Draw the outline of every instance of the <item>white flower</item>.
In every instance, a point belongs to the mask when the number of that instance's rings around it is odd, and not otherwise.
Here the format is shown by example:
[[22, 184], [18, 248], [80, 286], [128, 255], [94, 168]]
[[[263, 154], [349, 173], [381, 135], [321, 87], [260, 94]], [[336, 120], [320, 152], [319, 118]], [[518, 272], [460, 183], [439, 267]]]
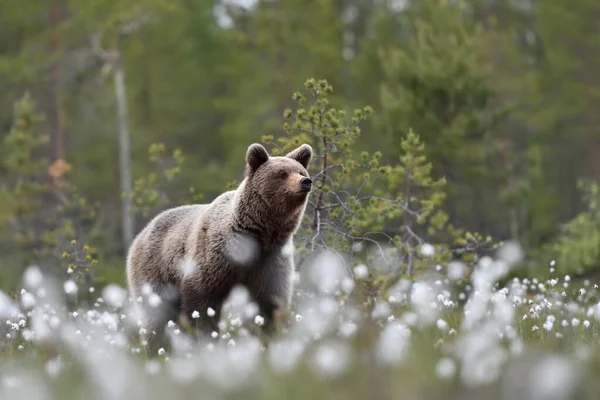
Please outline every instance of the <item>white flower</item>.
[[372, 313], [372, 317], [375, 319], [387, 318], [391, 313], [391, 309], [390, 304], [384, 301], [377, 301], [373, 309]]
[[437, 321], [437, 325], [438, 329], [442, 331], [446, 331], [448, 328], [448, 324], [445, 320], [441, 319], [438, 319]]
[[32, 265], [25, 271], [24, 276], [24, 281], [26, 285], [30, 288], [36, 288], [41, 285], [43, 279], [43, 275], [41, 271], [38, 266]]
[[331, 342], [320, 345], [315, 351], [313, 358], [313, 364], [320, 373], [330, 376], [338, 376], [343, 373], [350, 363], [351, 357], [350, 350], [346, 344], [342, 342]]
[[262, 326], [264, 323], [265, 322], [263, 317], [259, 315], [256, 315], [254, 319], [255, 324]]
[[63, 284], [65, 293], [69, 294], [69, 295], [77, 293], [78, 288], [75, 282], [71, 280], [68, 280]]
[[466, 269], [465, 265], [462, 262], [458, 261], [452, 261], [448, 264], [447, 269], [447, 273], [449, 278], [453, 280], [458, 280], [462, 278], [464, 276]]
[[210, 307], [209, 306], [207, 310], [207, 314], [210, 318], [211, 317], [215, 316], [216, 313], [214, 309]]
[[148, 303], [151, 307], [156, 308], [162, 303], [162, 300], [159, 295], [155, 293], [151, 293], [148, 298]]
[[456, 368], [455, 364], [453, 360], [449, 358], [443, 358], [438, 361], [436, 368], [436, 375], [441, 379], [448, 379], [455, 375]]
[[34, 307], [36, 303], [36, 300], [33, 294], [29, 293], [30, 292], [26, 292], [21, 295], [21, 303], [24, 309], [28, 310]]
[[356, 277], [360, 279], [366, 279], [368, 276], [368, 269], [366, 265], [362, 264], [361, 264], [354, 267], [353, 271]]
[[349, 277], [345, 277], [342, 279], [341, 286], [342, 290], [347, 294], [349, 294], [353, 291], [355, 284], [353, 279]]
[[434, 255], [435, 253], [435, 248], [431, 244], [425, 243], [421, 246], [421, 254], [426, 257], [430, 257]]
[[341, 335], [346, 338], [349, 338], [353, 336], [356, 332], [358, 328], [356, 324], [352, 322], [346, 322], [341, 325], [339, 330]]
[[196, 310], [195, 309], [192, 313], [192, 318], [194, 319], [198, 319], [200, 317], [200, 313]]
[[127, 295], [126, 291], [122, 288], [116, 284], [112, 283], [104, 287], [102, 291], [102, 297], [110, 306], [117, 307], [121, 307], [124, 303], [126, 299]]
[[145, 370], [148, 374], [153, 375], [154, 375], [159, 372], [160, 368], [160, 365], [158, 361], [154, 360], [150, 360], [146, 363], [145, 368]]
[[411, 331], [406, 326], [399, 322], [395, 321], [387, 325], [380, 333], [376, 349], [377, 355], [380, 361], [384, 364], [391, 365], [395, 365], [401, 362], [405, 359], [409, 348]]

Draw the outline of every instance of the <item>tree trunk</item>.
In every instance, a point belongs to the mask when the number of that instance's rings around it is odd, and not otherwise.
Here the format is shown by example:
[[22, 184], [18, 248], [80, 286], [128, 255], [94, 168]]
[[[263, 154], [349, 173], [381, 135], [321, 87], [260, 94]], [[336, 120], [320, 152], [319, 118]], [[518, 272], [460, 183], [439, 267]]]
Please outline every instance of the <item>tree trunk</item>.
[[124, 71], [120, 55], [114, 63], [114, 78], [116, 102], [118, 114], [118, 131], [120, 184], [122, 199], [122, 232], [123, 248], [126, 253], [133, 239], [134, 233], [134, 217], [132, 213], [132, 205], [131, 194], [132, 190], [131, 173], [130, 145], [128, 121], [128, 114], [126, 97], [125, 80]]
[[[60, 49], [60, 36], [56, 34], [53, 41], [53, 55], [56, 57], [53, 63], [52, 70], [52, 91], [54, 96], [55, 128], [55, 136], [54, 138], [55, 144], [53, 160], [64, 159], [64, 144], [65, 140], [64, 129], [64, 111], [62, 106], [61, 85], [62, 77]], [[51, 11], [52, 24], [56, 29], [60, 24], [62, 19], [61, 8], [62, 5], [60, 0], [56, 0], [53, 4]]]

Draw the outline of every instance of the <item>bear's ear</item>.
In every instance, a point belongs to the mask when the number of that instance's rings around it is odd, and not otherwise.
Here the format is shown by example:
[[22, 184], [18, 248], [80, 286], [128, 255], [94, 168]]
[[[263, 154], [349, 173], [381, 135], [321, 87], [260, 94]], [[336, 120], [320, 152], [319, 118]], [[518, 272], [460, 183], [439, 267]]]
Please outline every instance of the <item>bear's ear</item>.
[[305, 168], [307, 168], [310, 161], [312, 157], [313, 151], [311, 146], [307, 144], [302, 144], [302, 145], [286, 155], [286, 157], [291, 158], [299, 162]]
[[249, 146], [247, 150], [246, 157], [246, 162], [251, 172], [255, 171], [263, 164], [269, 160], [269, 155], [266, 149], [262, 145], [255, 143]]

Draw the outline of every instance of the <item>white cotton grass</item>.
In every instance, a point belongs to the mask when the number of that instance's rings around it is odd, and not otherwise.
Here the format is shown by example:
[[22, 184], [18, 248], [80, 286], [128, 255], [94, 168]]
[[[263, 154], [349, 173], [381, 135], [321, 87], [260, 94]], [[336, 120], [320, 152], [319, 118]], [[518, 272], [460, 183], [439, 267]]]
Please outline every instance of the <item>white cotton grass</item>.
[[265, 322], [264, 317], [263, 317], [260, 315], [256, 315], [254, 319], [254, 323], [259, 326], [263, 326]]
[[23, 275], [23, 280], [25, 288], [32, 290], [36, 289], [42, 285], [43, 279], [43, 275], [41, 269], [36, 265], [30, 265], [25, 271]]
[[371, 315], [373, 319], [383, 319], [389, 317], [392, 313], [392, 308], [391, 308], [389, 303], [385, 301], [381, 300], [376, 302], [372, 312]]
[[435, 322], [438, 318], [441, 308], [437, 300], [437, 290], [435, 284], [427, 281], [417, 281], [412, 286], [410, 294], [410, 303], [413, 307], [413, 311], [419, 316], [419, 321], [425, 324], [430, 324]]
[[241, 233], [233, 236], [226, 244], [225, 253], [225, 257], [232, 262], [232, 265], [243, 268], [249, 267], [257, 258], [259, 256], [260, 248], [258, 241], [256, 238], [250, 235]]
[[[227, 316], [227, 323], [223, 326], [228, 326], [233, 328], [237, 328], [248, 321], [254, 320], [260, 310], [256, 302], [252, 299], [248, 290], [244, 285], [237, 285], [232, 290], [229, 295], [225, 300], [222, 311], [223, 314]], [[209, 317], [215, 317], [216, 312], [212, 307], [208, 307], [205, 314]]]
[[156, 293], [150, 293], [147, 300], [149, 306], [153, 308], [158, 308], [161, 306], [162, 302], [162, 298]]
[[309, 271], [309, 277], [311, 285], [323, 294], [335, 294], [341, 287], [342, 283], [346, 277], [346, 268], [345, 261], [337, 254], [331, 251], [325, 251], [319, 254], [308, 267]]
[[76, 283], [72, 280], [68, 280], [63, 284], [64, 292], [68, 295], [75, 295], [78, 291], [78, 287]]
[[35, 305], [36, 303], [36, 299], [34, 295], [32, 293], [23, 291], [21, 294], [21, 305], [23, 309], [24, 310], [28, 310], [32, 309]]
[[341, 288], [344, 293], [348, 295], [351, 294], [355, 287], [355, 283], [353, 279], [349, 276], [346, 276], [342, 279], [341, 284]]
[[456, 364], [454, 360], [447, 357], [445, 357], [437, 361], [435, 368], [435, 373], [438, 378], [443, 380], [447, 380], [453, 378], [456, 372]]
[[497, 258], [507, 263], [511, 266], [522, 261], [523, 257], [523, 250], [521, 246], [518, 242], [514, 241], [506, 241], [498, 250], [497, 254]]
[[125, 289], [118, 285], [113, 283], [110, 283], [104, 287], [102, 293], [102, 297], [106, 303], [113, 307], [120, 308], [124, 305], [127, 297], [127, 293]]
[[378, 360], [385, 365], [392, 366], [400, 364], [407, 358], [410, 344], [411, 332], [406, 326], [399, 322], [392, 322], [385, 327], [381, 333], [377, 342], [376, 349], [376, 355]]
[[434, 256], [435, 252], [435, 250], [434, 246], [428, 243], [425, 243], [421, 245], [420, 250], [422, 255], [426, 257], [430, 257]]
[[312, 365], [314, 368], [317, 375], [325, 377], [336, 377], [345, 372], [351, 361], [351, 352], [349, 347], [346, 343], [338, 341], [331, 341], [320, 344], [314, 351], [312, 359]]
[[330, 296], [324, 296], [312, 298], [302, 299], [297, 306], [299, 311], [296, 317], [296, 323], [290, 331], [290, 336], [296, 338], [308, 338], [323, 337], [335, 331], [337, 327], [336, 323], [340, 313], [340, 306], [338, 302]]
[[[273, 381], [292, 380], [294, 373], [303, 373], [303, 384], [311, 384], [314, 378], [324, 385], [373, 369], [372, 373], [397, 377], [409, 392], [412, 382], [403, 380], [400, 370], [428, 366], [427, 384], [458, 382], [465, 388], [500, 387], [500, 399], [523, 398], [561, 400], [568, 398], [580, 381], [580, 366], [590, 361], [598, 347], [593, 340], [579, 340], [594, 334], [600, 321], [599, 293], [593, 282], [578, 282], [575, 278], [554, 274], [547, 278], [504, 278], [523, 256], [510, 244], [495, 256], [485, 255], [474, 265], [459, 261], [442, 263], [412, 277], [401, 275], [374, 289], [372, 278], [379, 274], [370, 259], [345, 259], [332, 252], [319, 253], [301, 272], [300, 285], [294, 288], [292, 309], [279, 315], [281, 331], [266, 345], [257, 338], [267, 319], [244, 286], [235, 287], [220, 310], [219, 328], [196, 341], [187, 329], [217, 315], [215, 309], [208, 307], [194, 310], [187, 324], [174, 316], [165, 329], [171, 346], [155, 350], [154, 359], [145, 359], [146, 350], [136, 337], [139, 332], [155, 334], [145, 323], [144, 310], [161, 314], [168, 305], [150, 284], [144, 285], [140, 298], [131, 298], [126, 288], [115, 283], [96, 285], [96, 294], [75, 283], [76, 274], [67, 275], [63, 282], [44, 278], [39, 267], [31, 266], [23, 273], [23, 288], [10, 295], [0, 291], [0, 306], [2, 342], [15, 355], [24, 355], [41, 345], [60, 350], [38, 366], [34, 378], [15, 367], [1, 372], [0, 395], [20, 395], [36, 397], [42, 387], [50, 393], [54, 390], [43, 385], [70, 376], [74, 365], [78, 365], [82, 390], [92, 397], [115, 399], [131, 396], [150, 400], [179, 395], [186, 391], [202, 393], [208, 397], [222, 397], [227, 393], [269, 386]], [[532, 356], [531, 338], [575, 344], [571, 353], [540, 351]], [[420, 358], [422, 345], [433, 346], [437, 358], [418, 365], [409, 361]], [[435, 255], [424, 245], [419, 249], [423, 258]], [[28, 388], [23, 385], [24, 379], [42, 379]]]
[[454, 281], [462, 279], [464, 276], [466, 271], [466, 267], [463, 262], [457, 261], [452, 261], [448, 264], [447, 269], [447, 273], [449, 278]]
[[195, 261], [190, 257], [185, 257], [182, 261], [179, 268], [183, 277], [185, 277], [194, 273], [197, 269], [197, 265]]
[[257, 373], [260, 360], [261, 348], [259, 340], [253, 337], [249, 337], [236, 343], [234, 347], [220, 345], [215, 347], [213, 351], [203, 351], [203, 357], [205, 357], [205, 361], [201, 370], [202, 375], [207, 377], [208, 379], [219, 387], [225, 390], [230, 390], [245, 384]]
[[356, 278], [359, 279], [367, 279], [369, 274], [369, 270], [367, 266], [364, 264], [358, 264], [360, 265], [356, 265], [353, 269], [353, 272]]
[[4, 319], [8, 318], [12, 318], [20, 312], [19, 308], [7, 294], [1, 291], [0, 292], [0, 317]]

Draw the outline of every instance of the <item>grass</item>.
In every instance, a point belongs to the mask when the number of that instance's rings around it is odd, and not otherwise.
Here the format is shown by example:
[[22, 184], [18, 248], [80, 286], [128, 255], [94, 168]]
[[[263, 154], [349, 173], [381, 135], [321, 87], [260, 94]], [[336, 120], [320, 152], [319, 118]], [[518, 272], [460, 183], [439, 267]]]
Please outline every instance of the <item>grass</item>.
[[[422, 276], [411, 281], [401, 280], [376, 296], [366, 294], [370, 279], [339, 275], [333, 268], [315, 264], [301, 274], [294, 306], [278, 334], [266, 344], [257, 338], [255, 319], [243, 288], [236, 288], [225, 309], [219, 337], [209, 342], [192, 342], [189, 331], [173, 323], [167, 328], [173, 341], [173, 350], [148, 357], [137, 339], [137, 316], [124, 288], [113, 284], [103, 288], [92, 305], [76, 302], [77, 294], [71, 285], [42, 278], [36, 267], [29, 267], [23, 278], [23, 289], [16, 299], [0, 296], [1, 329], [0, 398], [55, 399], [197, 399], [467, 399], [596, 399], [600, 393], [600, 385], [595, 373], [599, 364], [600, 311], [597, 286], [591, 282], [571, 282], [568, 277], [551, 273], [548, 280], [538, 281], [534, 278], [509, 280], [502, 288], [497, 282], [511, 267], [507, 260], [486, 258], [477, 267], [466, 285], [459, 285], [442, 271], [435, 278]], [[323, 271], [333, 271], [331, 285], [311, 281], [311, 276], [327, 279]], [[310, 274], [310, 268], [319, 268], [320, 274]]]

